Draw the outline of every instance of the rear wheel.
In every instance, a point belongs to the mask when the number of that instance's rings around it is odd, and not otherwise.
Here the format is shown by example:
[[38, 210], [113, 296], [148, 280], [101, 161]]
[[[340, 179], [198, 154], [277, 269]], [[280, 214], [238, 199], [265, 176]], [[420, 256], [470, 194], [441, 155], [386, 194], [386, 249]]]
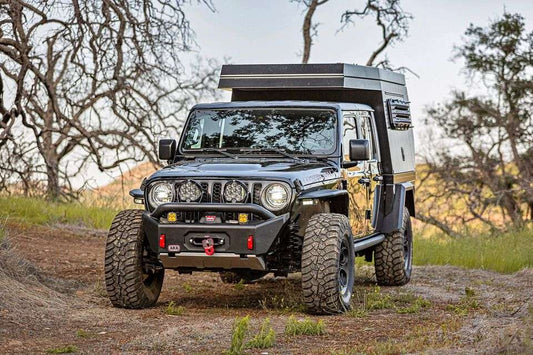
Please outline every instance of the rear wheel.
[[311, 313], [324, 314], [331, 314], [343, 312], [350, 309], [350, 303], [354, 281], [354, 262], [355, 258], [353, 238], [348, 218], [342, 214], [322, 213], [311, 217], [308, 224], [303, 242], [302, 259], [302, 283], [304, 302], [307, 308]]
[[392, 233], [387, 235], [384, 241], [375, 248], [374, 254], [374, 258], [376, 278], [379, 285], [388, 286], [400, 286], [409, 282], [411, 277], [412, 265], [412, 256], [413, 250], [412, 246], [413, 240], [412, 230], [410, 216], [408, 209], [404, 207], [402, 230]]
[[144, 308], [154, 305], [159, 297], [164, 277], [164, 269], [145, 266], [146, 260], [154, 259], [154, 254], [148, 249], [142, 226], [142, 210], [125, 210], [118, 213], [112, 224], [107, 237], [105, 257], [105, 277], [106, 289], [113, 306], [124, 308]]
[[241, 282], [247, 283], [251, 283], [263, 277], [268, 274], [268, 272], [257, 270], [238, 270], [234, 271], [228, 271], [220, 272], [220, 276], [221, 280], [225, 283], [234, 284]]

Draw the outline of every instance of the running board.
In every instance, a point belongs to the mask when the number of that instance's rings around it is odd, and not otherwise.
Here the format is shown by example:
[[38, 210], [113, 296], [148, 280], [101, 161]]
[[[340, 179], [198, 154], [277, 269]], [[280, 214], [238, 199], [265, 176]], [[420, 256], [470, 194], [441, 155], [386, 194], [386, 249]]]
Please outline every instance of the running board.
[[373, 235], [363, 238], [354, 241], [354, 249], [356, 253], [363, 250], [368, 249], [368, 248], [381, 243], [385, 239], [385, 235], [383, 234], [375, 234], [377, 235]]

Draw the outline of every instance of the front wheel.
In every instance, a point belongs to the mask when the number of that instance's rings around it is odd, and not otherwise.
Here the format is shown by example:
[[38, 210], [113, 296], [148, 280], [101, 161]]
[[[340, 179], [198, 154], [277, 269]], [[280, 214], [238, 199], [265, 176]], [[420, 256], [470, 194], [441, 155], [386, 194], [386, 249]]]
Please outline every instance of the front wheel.
[[144, 262], [151, 256], [146, 244], [145, 236], [142, 226], [142, 210], [125, 210], [118, 213], [113, 221], [107, 237], [105, 256], [105, 279], [106, 289], [113, 306], [123, 308], [133, 308], [138, 309], [152, 306], [156, 303], [162, 287], [164, 276], [164, 269], [145, 268]]
[[375, 248], [374, 254], [374, 258], [376, 278], [379, 285], [388, 286], [399, 286], [407, 284], [410, 281], [412, 268], [413, 238], [410, 216], [408, 209], [404, 207], [403, 216], [403, 224], [401, 230], [387, 235], [384, 241]]
[[355, 267], [354, 263], [355, 259], [353, 237], [348, 218], [342, 214], [322, 213], [311, 217], [307, 226], [303, 243], [302, 256], [302, 286], [305, 305], [311, 313], [322, 314], [334, 314], [349, 310], [354, 281]]

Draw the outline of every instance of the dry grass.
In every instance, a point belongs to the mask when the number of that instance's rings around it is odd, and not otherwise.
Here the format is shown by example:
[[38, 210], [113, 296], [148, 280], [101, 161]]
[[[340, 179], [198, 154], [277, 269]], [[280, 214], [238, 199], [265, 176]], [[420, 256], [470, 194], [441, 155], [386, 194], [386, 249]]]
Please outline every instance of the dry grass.
[[65, 310], [69, 301], [69, 296], [58, 291], [64, 292], [72, 286], [69, 282], [53, 279], [42, 274], [38, 271], [34, 265], [23, 258], [12, 248], [8, 232], [0, 228], [3, 237], [0, 243], [0, 309], [10, 310], [8, 319], [12, 322], [22, 322], [27, 321], [31, 322], [36, 314], [45, 314], [51, 318], [61, 317]]

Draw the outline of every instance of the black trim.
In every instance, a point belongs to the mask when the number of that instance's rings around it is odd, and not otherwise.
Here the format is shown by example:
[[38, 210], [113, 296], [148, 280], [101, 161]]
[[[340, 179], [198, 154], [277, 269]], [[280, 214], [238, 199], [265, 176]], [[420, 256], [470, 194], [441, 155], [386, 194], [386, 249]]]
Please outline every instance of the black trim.
[[140, 189], [133, 189], [129, 191], [129, 195], [133, 197], [135, 199], [144, 199], [144, 192]]
[[232, 212], [251, 213], [256, 214], [265, 219], [275, 218], [277, 216], [265, 208], [261, 206], [253, 204], [231, 203], [167, 203], [157, 207], [151, 215], [154, 218], [159, 218], [164, 214], [170, 212]]

